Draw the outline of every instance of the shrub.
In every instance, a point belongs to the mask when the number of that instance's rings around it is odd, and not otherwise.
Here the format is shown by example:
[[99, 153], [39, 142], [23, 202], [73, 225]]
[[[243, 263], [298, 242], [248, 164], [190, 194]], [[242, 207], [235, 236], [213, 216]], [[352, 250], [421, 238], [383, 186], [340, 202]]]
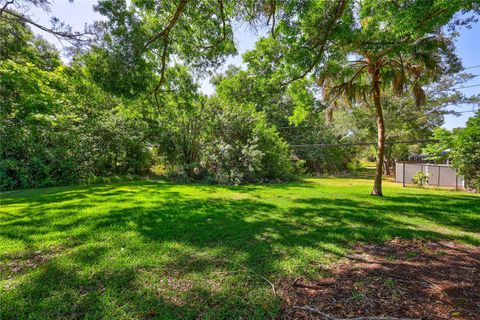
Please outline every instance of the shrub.
[[417, 171], [415, 175], [411, 181], [419, 187], [423, 187], [423, 185], [428, 184], [430, 174], [426, 174], [421, 171]]
[[226, 184], [237, 184], [262, 181], [280, 181], [292, 178], [293, 168], [287, 144], [279, 135], [275, 128], [268, 125], [264, 114], [254, 110], [253, 106], [236, 104], [222, 105], [214, 101], [211, 107], [213, 123], [206, 153], [206, 165], [211, 178], [214, 182]]

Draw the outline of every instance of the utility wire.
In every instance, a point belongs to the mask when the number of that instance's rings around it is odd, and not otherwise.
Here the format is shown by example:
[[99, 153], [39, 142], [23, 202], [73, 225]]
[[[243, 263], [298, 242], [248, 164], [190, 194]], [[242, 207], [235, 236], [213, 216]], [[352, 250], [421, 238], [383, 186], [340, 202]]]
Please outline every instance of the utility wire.
[[317, 126], [280, 126], [276, 128], [279, 129], [286, 129], [301, 128], [313, 128]]
[[478, 109], [474, 110], [460, 111], [449, 110], [452, 112], [455, 113], [474, 113], [478, 111], [480, 109]]
[[462, 89], [467, 88], [476, 87], [480, 86], [480, 84], [474, 84], [476, 85], [464, 86], [456, 88], [452, 88], [455, 89]]
[[[378, 143], [376, 142], [358, 142], [356, 143], [334, 144], [307, 144], [289, 145], [290, 148], [317, 147], [339, 147], [346, 146], [367, 145], [375, 145]], [[423, 139], [421, 140], [416, 140], [394, 141], [385, 141], [385, 144], [405, 144], [426, 143], [431, 143], [438, 142], [438, 140], [432, 139]]]
[[480, 65], [477, 65], [473, 66], [464, 68], [464, 70], [476, 68], [480, 67]]
[[[311, 126], [280, 126], [276, 128], [279, 129], [292, 129], [309, 128], [314, 128], [317, 126], [313, 126], [313, 125]], [[445, 110], [445, 112], [450, 113], [474, 113], [478, 111], [480, 109], [476, 109], [474, 110], [459, 111], [451, 110]], [[433, 110], [436, 111], [442, 111], [440, 110]]]

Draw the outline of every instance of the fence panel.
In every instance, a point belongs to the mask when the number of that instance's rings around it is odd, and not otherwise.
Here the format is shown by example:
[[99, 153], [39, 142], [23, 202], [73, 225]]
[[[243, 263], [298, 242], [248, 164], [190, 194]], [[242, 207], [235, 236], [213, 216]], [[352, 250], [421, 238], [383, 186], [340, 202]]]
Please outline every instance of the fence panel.
[[425, 168], [424, 173], [428, 175], [429, 175], [428, 181], [428, 185], [434, 186], [440, 186], [440, 182], [441, 174], [444, 173], [440, 171], [441, 169], [441, 167], [440, 166], [430, 165], [426, 165]]
[[418, 163], [407, 163], [397, 162], [396, 164], [395, 181], [405, 185], [409, 184], [413, 184], [413, 179], [416, 173], [420, 171], [429, 176], [428, 185], [432, 186], [447, 187], [459, 189], [464, 189], [464, 180], [459, 176], [453, 168], [448, 165], [422, 164]]

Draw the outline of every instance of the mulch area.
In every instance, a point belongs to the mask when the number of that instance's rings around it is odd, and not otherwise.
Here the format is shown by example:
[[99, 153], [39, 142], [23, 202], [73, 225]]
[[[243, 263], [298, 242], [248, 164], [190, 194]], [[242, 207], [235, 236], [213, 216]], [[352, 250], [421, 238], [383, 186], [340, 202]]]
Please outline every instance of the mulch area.
[[449, 319], [464, 320], [480, 320], [480, 247], [470, 247], [446, 241], [428, 241], [395, 239], [381, 245], [369, 244], [358, 244], [347, 261], [332, 268], [332, 276], [311, 282], [301, 279], [285, 279], [280, 284], [280, 290], [283, 301], [281, 319], [324, 319], [329, 320], [349, 318], [365, 319], [369, 317], [386, 317], [431, 320]]

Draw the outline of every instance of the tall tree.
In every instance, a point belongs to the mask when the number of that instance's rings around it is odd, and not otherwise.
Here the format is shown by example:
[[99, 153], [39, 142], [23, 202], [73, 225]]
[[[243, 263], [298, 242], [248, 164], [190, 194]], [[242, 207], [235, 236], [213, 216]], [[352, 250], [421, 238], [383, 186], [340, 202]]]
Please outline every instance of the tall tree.
[[[354, 106], [359, 101], [372, 104], [375, 111], [375, 119], [377, 130], [377, 151], [375, 180], [371, 195], [382, 196], [382, 180], [385, 150], [385, 125], [382, 102], [382, 93], [386, 88], [390, 88], [399, 95], [403, 95], [408, 86], [414, 98], [416, 106], [420, 107], [426, 103], [426, 95], [421, 85], [438, 79], [441, 74], [458, 70], [460, 66], [457, 60], [450, 59], [451, 66], [445, 67], [445, 57], [454, 57], [453, 52], [448, 39], [439, 35], [434, 36], [416, 35], [409, 41], [401, 39], [394, 40], [384, 39], [385, 27], [381, 27], [381, 19], [372, 30], [366, 25], [356, 32], [360, 33], [355, 39], [362, 39], [366, 42], [373, 38], [374, 46], [345, 42], [343, 51], [339, 57], [329, 59], [321, 73], [318, 83], [323, 87], [325, 99], [332, 100], [342, 97], [347, 104]], [[339, 103], [335, 100], [328, 108], [335, 108]], [[396, 41], [406, 44], [395, 45]]]
[[[383, 91], [381, 102], [383, 111], [386, 130], [385, 160], [384, 171], [387, 176], [391, 174], [390, 168], [393, 164], [395, 159], [400, 160], [407, 160], [412, 153], [420, 153], [423, 143], [407, 144], [394, 144], [397, 141], [430, 139], [434, 129], [442, 125], [446, 114], [456, 114], [451, 109], [458, 105], [478, 105], [480, 101], [480, 95], [467, 96], [459, 88], [476, 75], [461, 73], [443, 77], [438, 81], [425, 87], [426, 105], [417, 108], [414, 97], [410, 95], [398, 96], [390, 89]], [[352, 110], [348, 105], [344, 108], [339, 107], [333, 116], [333, 125], [341, 132], [352, 132], [357, 142], [372, 141], [376, 138], [377, 132], [375, 123], [369, 120], [374, 119], [375, 110], [368, 100], [364, 102], [358, 99], [354, 105], [358, 107]]]
[[[354, 107], [357, 102], [369, 103], [374, 107], [378, 141], [376, 173], [372, 195], [382, 196], [382, 171], [385, 143], [385, 129], [382, 104], [382, 92], [388, 87], [400, 95], [410, 88], [418, 106], [425, 103], [426, 96], [422, 87], [443, 74], [460, 70], [461, 65], [454, 53], [451, 39], [442, 33], [442, 28], [450, 23], [458, 11], [478, 10], [478, 1], [406, 0], [393, 1], [381, 0], [365, 0], [313, 1], [284, 2], [282, 6], [278, 6], [278, 24], [267, 45], [260, 46], [255, 63], [267, 70], [274, 70], [272, 78], [285, 85], [310, 75], [314, 77], [322, 89], [325, 108], [330, 112], [342, 98]], [[457, 19], [455, 25], [463, 24]]]

